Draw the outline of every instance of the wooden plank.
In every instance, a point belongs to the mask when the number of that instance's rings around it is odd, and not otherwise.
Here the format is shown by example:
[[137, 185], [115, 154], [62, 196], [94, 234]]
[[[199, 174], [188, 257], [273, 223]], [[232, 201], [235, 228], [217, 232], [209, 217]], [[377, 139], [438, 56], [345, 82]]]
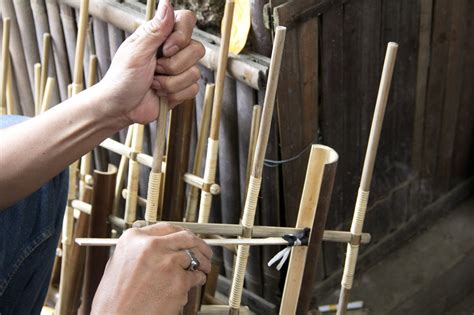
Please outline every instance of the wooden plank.
[[447, 64], [446, 81], [443, 109], [441, 113], [442, 115], [441, 131], [438, 153], [438, 160], [436, 166], [436, 172], [433, 179], [438, 191], [447, 191], [449, 188], [452, 169], [452, 158], [455, 154], [454, 140], [457, 129], [458, 114], [464, 115], [464, 113], [460, 113], [459, 110], [462, 93], [462, 83], [463, 79], [462, 70], [465, 66], [464, 62], [465, 60], [463, 47], [467, 32], [465, 15], [467, 6], [466, 0], [461, 0], [451, 4], [452, 6], [452, 21], [450, 29], [449, 44], [449, 51]]

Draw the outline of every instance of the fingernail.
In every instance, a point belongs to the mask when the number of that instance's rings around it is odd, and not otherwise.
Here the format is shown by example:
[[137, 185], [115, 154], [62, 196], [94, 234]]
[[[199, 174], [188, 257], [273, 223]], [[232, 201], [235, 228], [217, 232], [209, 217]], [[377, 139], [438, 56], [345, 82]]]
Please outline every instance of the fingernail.
[[173, 55], [177, 53], [179, 50], [178, 46], [174, 45], [170, 47], [170, 45], [166, 45], [166, 43], [163, 49], [163, 51], [164, 55], [168, 56], [168, 57]]
[[160, 19], [164, 19], [166, 17], [168, 10], [168, 6], [164, 4], [164, 1], [160, 1], [159, 8], [158, 6], [158, 11], [157, 13]]

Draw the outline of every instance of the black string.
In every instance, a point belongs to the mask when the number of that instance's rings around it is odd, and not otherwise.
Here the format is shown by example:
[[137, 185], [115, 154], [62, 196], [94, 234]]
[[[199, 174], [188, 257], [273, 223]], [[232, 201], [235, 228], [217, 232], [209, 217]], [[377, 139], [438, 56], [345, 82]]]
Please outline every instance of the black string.
[[311, 148], [311, 146], [317, 142], [317, 137], [309, 143], [303, 150], [294, 156], [290, 158], [283, 160], [276, 160], [264, 159], [264, 166], [272, 168], [277, 167], [284, 164], [298, 159], [307, 151]]

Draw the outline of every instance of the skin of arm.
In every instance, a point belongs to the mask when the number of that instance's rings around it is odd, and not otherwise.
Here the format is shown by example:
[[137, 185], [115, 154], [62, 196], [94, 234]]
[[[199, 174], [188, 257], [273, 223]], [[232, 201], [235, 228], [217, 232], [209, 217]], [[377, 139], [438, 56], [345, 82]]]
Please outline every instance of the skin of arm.
[[[196, 21], [194, 15], [188, 11], [174, 11], [168, 1], [160, 1], [160, 5], [154, 18], [138, 28], [131, 36], [126, 39], [117, 52], [106, 75], [99, 83], [36, 117], [17, 125], [0, 130], [0, 209], [4, 209], [32, 193], [68, 166], [106, 138], [132, 123], [147, 123], [157, 118], [159, 109], [159, 95], [167, 95], [171, 107], [195, 96], [198, 91], [197, 81], [200, 75], [196, 63], [204, 54], [204, 47], [190, 38]], [[156, 50], [163, 44], [163, 57], [156, 60]]]

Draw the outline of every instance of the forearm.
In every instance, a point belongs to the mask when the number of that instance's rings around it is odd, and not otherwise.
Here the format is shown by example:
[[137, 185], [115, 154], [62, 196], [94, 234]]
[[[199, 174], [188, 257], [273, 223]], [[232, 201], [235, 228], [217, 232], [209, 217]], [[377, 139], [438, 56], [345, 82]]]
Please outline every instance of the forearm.
[[101, 87], [95, 86], [60, 104], [45, 113], [27, 121], [0, 131], [0, 209], [5, 208], [35, 191], [45, 183], [106, 138], [124, 126], [128, 123], [125, 119], [109, 118], [101, 111], [105, 100], [100, 98], [101, 93], [96, 92]]

